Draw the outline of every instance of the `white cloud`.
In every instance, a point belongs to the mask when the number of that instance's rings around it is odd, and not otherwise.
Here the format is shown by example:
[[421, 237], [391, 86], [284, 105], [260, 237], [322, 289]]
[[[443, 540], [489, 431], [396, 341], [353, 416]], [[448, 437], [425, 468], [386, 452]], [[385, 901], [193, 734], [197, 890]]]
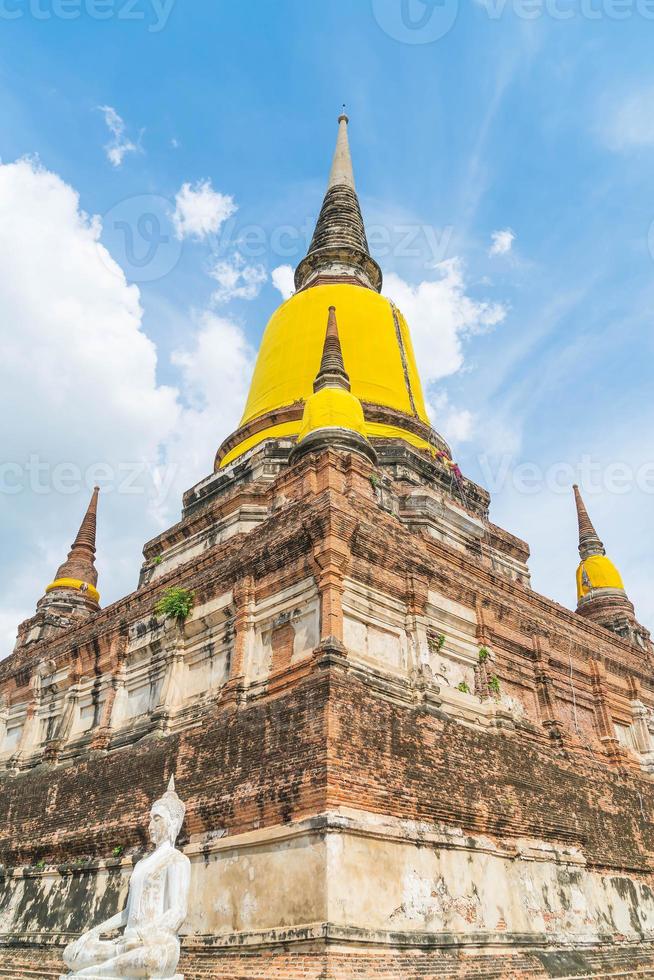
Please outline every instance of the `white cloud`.
[[451, 404], [446, 392], [432, 392], [426, 407], [434, 428], [448, 441], [457, 445], [470, 440], [473, 435], [474, 415], [467, 409], [461, 409]]
[[505, 319], [507, 310], [503, 305], [475, 299], [469, 295], [463, 262], [457, 258], [442, 262], [434, 268], [439, 278], [423, 281], [414, 287], [395, 274], [385, 276], [385, 291], [403, 313], [409, 325], [421, 377], [424, 383], [428, 411], [436, 429], [448, 440], [457, 444], [471, 439], [475, 420], [471, 412], [452, 405], [445, 392], [433, 388], [434, 383], [461, 370], [464, 364], [464, 343], [466, 338], [493, 328]]
[[[202, 240], [219, 231], [221, 227], [238, 209], [233, 196], [216, 192], [208, 179], [192, 185], [188, 182], [183, 184], [176, 196], [173, 222], [178, 239], [191, 238]], [[267, 278], [264, 266], [248, 264], [239, 252], [230, 249], [230, 254], [214, 260], [208, 272], [218, 285], [211, 297], [211, 305], [221, 305], [235, 299], [255, 299]]]
[[461, 370], [464, 360], [463, 342], [467, 336], [482, 332], [499, 324], [506, 318], [506, 308], [501, 304], [477, 300], [468, 295], [462, 260], [455, 258], [441, 263], [435, 269], [440, 278], [424, 281], [413, 287], [394, 273], [385, 277], [385, 291], [401, 310], [410, 325], [413, 343], [423, 379], [427, 384]]
[[239, 327], [212, 315], [201, 316], [187, 349], [176, 353], [173, 360], [189, 393], [185, 404], [175, 389], [157, 384], [157, 349], [143, 331], [140, 295], [100, 242], [101, 222], [81, 212], [77, 193], [60, 178], [29, 159], [0, 166], [0, 377], [5, 405], [12, 408], [0, 415], [0, 514], [4, 554], [12, 555], [0, 571], [0, 658], [10, 652], [17, 622], [31, 612], [70, 546], [95, 481], [102, 485], [98, 526], [98, 567], [103, 605], [135, 588], [143, 542], [177, 518], [182, 491], [211, 472], [215, 449], [236, 423], [243, 406], [253, 355]]
[[620, 99], [615, 98], [603, 106], [600, 133], [607, 146], [614, 151], [621, 151], [654, 146], [654, 117], [652, 113], [652, 105], [654, 98], [654, 86], [647, 86]]
[[176, 195], [173, 219], [176, 234], [179, 239], [190, 238], [201, 240], [218, 232], [223, 223], [236, 212], [237, 207], [232, 196], [215, 191], [210, 180], [202, 180], [193, 185], [188, 182], [184, 183]]
[[491, 237], [492, 243], [489, 253], [490, 257], [500, 256], [508, 254], [511, 250], [516, 237], [515, 233], [509, 228], [503, 230], [499, 230], [492, 233]]
[[[195, 336], [192, 349], [179, 350], [173, 353], [171, 361], [182, 370], [185, 392], [195, 409], [210, 407], [223, 409], [225, 405], [236, 404], [238, 413], [242, 410], [244, 399], [250, 380], [256, 353], [246, 339], [242, 329], [231, 321], [206, 311], [200, 316], [199, 329]], [[220, 391], [216, 387], [216, 377], [221, 377]]]
[[273, 285], [280, 293], [285, 301], [293, 295], [295, 290], [294, 277], [294, 271], [292, 266], [288, 265], [281, 265], [272, 270], [271, 276]]
[[124, 121], [113, 107], [106, 105], [97, 107], [104, 114], [105, 122], [112, 136], [110, 142], [104, 146], [107, 157], [113, 166], [117, 168], [121, 166], [126, 155], [131, 152], [138, 152], [139, 146], [130, 140], [126, 135], [126, 126]]
[[213, 304], [220, 305], [235, 299], [251, 300], [257, 297], [267, 278], [266, 269], [261, 265], [248, 265], [245, 260], [239, 253], [235, 253], [232, 257], [219, 260], [214, 263], [210, 270], [210, 275], [218, 283], [218, 287], [213, 293], [211, 298]]
[[245, 403], [255, 361], [256, 353], [247, 341], [242, 328], [227, 319], [206, 311], [199, 318], [198, 329], [189, 347], [174, 352], [171, 359], [181, 372], [183, 389], [189, 404], [185, 409], [178, 429], [167, 444], [167, 465], [183, 476], [180, 492], [210, 471], [214, 454], [223, 438], [237, 427]]
[[156, 385], [156, 349], [141, 329], [142, 312], [138, 288], [127, 284], [123, 272], [100, 243], [101, 223], [80, 210], [78, 194], [57, 175], [26, 159], [0, 166], [0, 276], [3, 394], [8, 404], [25, 404], [25, 386], [37, 389], [40, 405], [34, 400], [31, 410], [4, 420], [3, 449], [19, 456], [26, 449], [51, 449], [61, 457], [62, 446], [79, 445], [82, 455], [97, 453], [103, 445], [127, 453], [151, 440], [151, 431], [167, 431], [175, 420], [175, 391]]

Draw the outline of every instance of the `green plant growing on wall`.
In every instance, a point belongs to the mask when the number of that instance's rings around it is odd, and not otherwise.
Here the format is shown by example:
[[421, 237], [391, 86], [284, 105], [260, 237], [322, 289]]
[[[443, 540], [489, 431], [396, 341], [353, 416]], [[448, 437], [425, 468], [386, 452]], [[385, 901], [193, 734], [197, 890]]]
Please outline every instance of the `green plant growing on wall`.
[[471, 693], [468, 685], [464, 680], [457, 685], [457, 690], [463, 693], [467, 693], [467, 694]]
[[378, 490], [381, 485], [381, 481], [379, 479], [375, 474], [371, 474], [369, 478], [372, 487], [374, 491]]
[[163, 556], [161, 555], [156, 555], [152, 560], [152, 564], [156, 566], [160, 565], [163, 561]]
[[112, 857], [116, 858], [120, 857], [123, 853], [123, 847], [121, 846], [117, 846], [113, 849], [112, 853]]
[[446, 641], [446, 636], [442, 633], [434, 636], [433, 635], [428, 638], [428, 645], [431, 652], [440, 652], [443, 648]]
[[479, 663], [482, 664], [488, 660], [490, 656], [490, 651], [486, 646], [482, 646], [479, 650], [478, 655]]
[[190, 614], [193, 608], [195, 597], [195, 593], [186, 589], [178, 587], [174, 587], [167, 590], [157, 603], [154, 608], [156, 615], [171, 618], [180, 623], [186, 620]]
[[488, 686], [490, 691], [495, 695], [500, 695], [500, 682], [497, 676], [493, 675], [488, 682]]
[[34, 867], [39, 870], [43, 870], [45, 868], [46, 864], [45, 860], [41, 859], [35, 863]]

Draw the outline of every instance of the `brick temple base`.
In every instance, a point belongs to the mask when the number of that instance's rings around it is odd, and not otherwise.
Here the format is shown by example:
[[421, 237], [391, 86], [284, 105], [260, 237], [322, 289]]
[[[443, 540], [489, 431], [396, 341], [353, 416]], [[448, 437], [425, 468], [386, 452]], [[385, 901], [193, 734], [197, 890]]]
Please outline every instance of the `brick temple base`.
[[[571, 980], [578, 978], [654, 978], [654, 949], [632, 948], [626, 946], [598, 949], [555, 951], [538, 950], [502, 955], [485, 955], [481, 952], [449, 953], [430, 951], [392, 953], [387, 951], [376, 953], [313, 948], [295, 952], [286, 951], [220, 952], [213, 950], [184, 952], [178, 968], [187, 980], [474, 980], [539, 980], [544, 977]], [[51, 949], [0, 949], [0, 976], [20, 980], [48, 980], [60, 977], [62, 962], [59, 953]]]

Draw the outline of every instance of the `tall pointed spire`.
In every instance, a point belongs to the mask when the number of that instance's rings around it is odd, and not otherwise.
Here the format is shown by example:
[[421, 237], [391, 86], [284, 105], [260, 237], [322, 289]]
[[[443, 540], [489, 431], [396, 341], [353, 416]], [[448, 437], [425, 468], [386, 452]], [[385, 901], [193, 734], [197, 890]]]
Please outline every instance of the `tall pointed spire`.
[[338, 121], [339, 125], [336, 146], [326, 193], [307, 255], [298, 266], [295, 273], [296, 291], [326, 282], [342, 281], [350, 282], [380, 291], [382, 283], [382, 273], [377, 263], [371, 258], [360, 207], [356, 192], [348, 136], [348, 117], [342, 113]]
[[575, 484], [573, 488], [575, 499], [578, 520], [579, 536], [579, 552], [582, 560], [592, 556], [601, 555], [606, 555], [604, 546], [597, 533], [592, 523], [580, 493], [579, 487]]
[[89, 504], [66, 560], [58, 569], [54, 579], [45, 589], [45, 593], [38, 602], [35, 615], [19, 625], [16, 649], [55, 636], [76, 623], [93, 615], [98, 611], [100, 598], [97, 588], [98, 575], [95, 565], [97, 512], [99, 488], [95, 487]]
[[338, 120], [339, 126], [337, 140], [328, 185], [328, 190], [340, 184], [346, 185], [355, 190], [354, 176], [349, 144], [348, 129], [349, 117], [342, 113]]
[[351, 387], [349, 376], [345, 370], [336, 317], [336, 309], [333, 305], [329, 309], [328, 321], [320, 368], [313, 385], [314, 393], [326, 387], [339, 387], [349, 392]]
[[66, 560], [59, 568], [55, 577], [55, 583], [60, 580], [78, 580], [89, 585], [96, 586], [98, 578], [97, 571], [95, 567], [97, 510], [99, 491], [99, 487], [95, 487], [88, 507], [70, 551]]
[[98, 606], [100, 597], [97, 588], [98, 575], [95, 565], [97, 512], [99, 487], [95, 487], [84, 517], [66, 560], [58, 569], [53, 581], [46, 589], [46, 599], [55, 594], [77, 592], [83, 597], [85, 602]]

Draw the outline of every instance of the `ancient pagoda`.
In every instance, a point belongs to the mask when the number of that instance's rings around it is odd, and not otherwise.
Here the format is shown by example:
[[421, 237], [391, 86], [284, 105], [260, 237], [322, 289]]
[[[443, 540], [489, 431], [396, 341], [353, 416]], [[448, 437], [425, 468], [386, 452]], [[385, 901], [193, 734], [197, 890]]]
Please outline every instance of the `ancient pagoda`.
[[0, 977], [44, 979], [65, 974], [62, 951], [82, 933], [124, 908], [131, 871], [148, 846], [143, 819], [171, 778], [187, 809], [177, 845], [192, 864], [178, 973], [188, 980], [441, 980], [445, 978], [654, 977], [654, 649], [575, 487], [580, 537], [576, 611], [564, 608], [531, 589], [527, 544], [490, 522], [488, 493], [465, 476], [427, 414], [408, 324], [382, 292], [382, 271], [370, 254], [350, 160], [347, 117], [342, 115], [328, 186], [308, 253], [296, 269], [294, 295], [274, 313], [265, 331], [241, 424], [218, 448], [214, 471], [185, 494], [180, 522], [147, 544], [137, 590], [101, 609], [94, 561], [97, 491], [67, 560], [20, 631], [13, 655], [0, 664]]

